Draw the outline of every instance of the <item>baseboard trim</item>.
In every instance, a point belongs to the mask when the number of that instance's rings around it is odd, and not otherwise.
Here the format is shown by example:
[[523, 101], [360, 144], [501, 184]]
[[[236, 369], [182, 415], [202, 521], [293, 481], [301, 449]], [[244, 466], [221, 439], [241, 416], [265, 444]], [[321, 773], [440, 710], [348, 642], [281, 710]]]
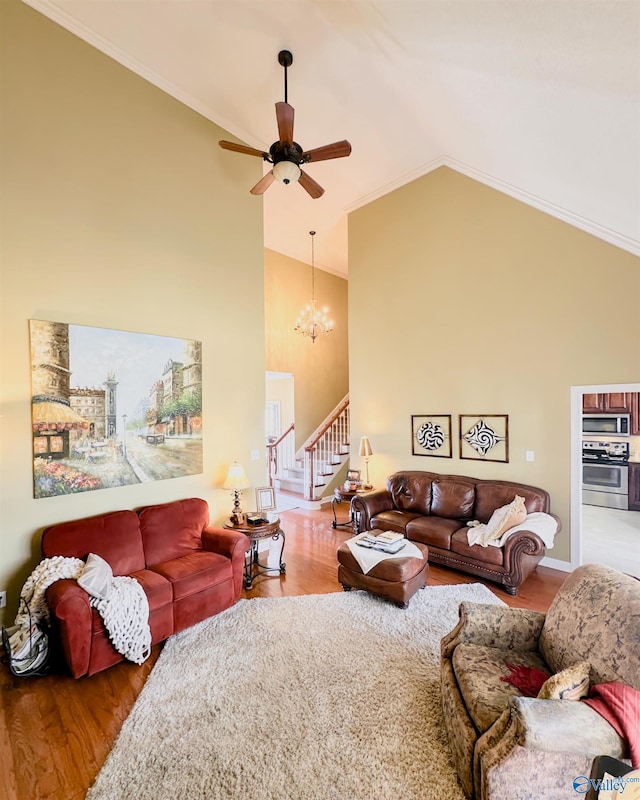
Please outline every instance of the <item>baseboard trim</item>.
[[571, 572], [573, 568], [570, 562], [565, 561], [544, 556], [539, 563], [542, 566], [547, 567], [561, 571], [566, 572]]

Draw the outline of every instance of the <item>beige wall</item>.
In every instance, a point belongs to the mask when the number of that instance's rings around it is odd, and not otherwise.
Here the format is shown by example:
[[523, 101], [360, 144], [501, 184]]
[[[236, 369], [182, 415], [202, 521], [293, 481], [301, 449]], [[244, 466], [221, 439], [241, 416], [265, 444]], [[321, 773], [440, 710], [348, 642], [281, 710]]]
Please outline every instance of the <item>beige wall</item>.
[[[640, 259], [453, 171], [442, 168], [352, 213], [349, 219], [349, 258], [350, 388], [353, 440], [363, 433], [369, 434], [375, 454], [369, 464], [373, 484], [382, 485], [388, 473], [403, 467], [510, 480], [542, 486], [551, 493], [552, 509], [562, 517], [564, 528], [549, 556], [561, 560], [570, 560], [570, 391], [572, 385], [637, 382], [640, 375], [640, 344], [638, 336], [638, 310], [640, 306]], [[410, 426], [411, 414], [451, 414], [457, 432], [457, 414], [492, 413], [509, 414], [510, 462], [506, 464], [458, 459], [455, 436], [452, 459], [412, 456]], [[527, 449], [535, 452], [534, 463], [524, 461]]]
[[[230, 494], [219, 489], [231, 459], [241, 459], [254, 485], [264, 485], [265, 462], [250, 462], [250, 449], [264, 450], [264, 308], [262, 202], [247, 192], [262, 172], [259, 162], [222, 151], [216, 144], [226, 133], [20, 2], [5, 0], [1, 3], [2, 112], [0, 238], [1, 345], [0, 588], [10, 591], [4, 622], [13, 617], [21, 584], [40, 557], [40, 529], [48, 524], [107, 511], [197, 495], [209, 500], [213, 520], [221, 521], [232, 505]], [[203, 344], [204, 440], [204, 471], [201, 475], [46, 499], [32, 499], [32, 479], [28, 319], [43, 319], [201, 340]]]
[[311, 266], [267, 249], [265, 255], [266, 366], [268, 370], [292, 373], [294, 379], [296, 446], [300, 446], [349, 391], [348, 358], [347, 281], [319, 269], [315, 269], [315, 295], [318, 302], [329, 307], [335, 327], [331, 334], [319, 337], [313, 344], [309, 338], [293, 332], [298, 313], [311, 299]]

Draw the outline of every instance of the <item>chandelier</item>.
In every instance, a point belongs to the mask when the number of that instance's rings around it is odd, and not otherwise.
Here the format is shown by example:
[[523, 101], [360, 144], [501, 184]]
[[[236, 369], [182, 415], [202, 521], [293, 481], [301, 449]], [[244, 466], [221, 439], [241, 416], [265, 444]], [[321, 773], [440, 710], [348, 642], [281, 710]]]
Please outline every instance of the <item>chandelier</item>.
[[300, 312], [296, 321], [295, 331], [311, 338], [313, 344], [320, 335], [331, 333], [333, 329], [333, 322], [328, 316], [329, 309], [326, 307], [318, 308], [316, 303], [315, 294], [314, 238], [316, 231], [310, 231], [311, 241], [311, 251], [312, 255], [311, 264], [312, 288], [312, 300]]

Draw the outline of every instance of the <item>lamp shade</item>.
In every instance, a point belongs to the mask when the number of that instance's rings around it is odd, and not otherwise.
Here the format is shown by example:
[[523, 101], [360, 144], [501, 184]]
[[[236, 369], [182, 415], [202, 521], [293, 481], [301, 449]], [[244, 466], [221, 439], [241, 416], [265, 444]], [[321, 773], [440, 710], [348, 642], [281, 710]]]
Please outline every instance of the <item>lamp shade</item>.
[[275, 178], [280, 182], [286, 185], [292, 182], [297, 182], [301, 175], [301, 171], [297, 164], [291, 161], [286, 160], [282, 160], [275, 163], [272, 171]]
[[248, 488], [250, 485], [248, 478], [242, 465], [235, 461], [234, 461], [229, 470], [222, 488], [224, 489], [236, 491]]
[[360, 457], [370, 457], [373, 453], [370, 442], [367, 436], [361, 436], [360, 442], [359, 453]]

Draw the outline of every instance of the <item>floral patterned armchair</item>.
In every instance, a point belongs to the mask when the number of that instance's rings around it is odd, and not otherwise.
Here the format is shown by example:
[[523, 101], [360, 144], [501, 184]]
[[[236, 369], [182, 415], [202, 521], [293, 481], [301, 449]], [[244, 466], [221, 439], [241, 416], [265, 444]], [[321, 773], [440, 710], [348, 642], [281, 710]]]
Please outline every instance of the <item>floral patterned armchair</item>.
[[598, 712], [582, 701], [525, 696], [510, 680], [514, 665], [531, 674], [556, 674], [586, 660], [591, 686], [615, 681], [640, 690], [640, 581], [607, 567], [591, 564], [576, 569], [563, 584], [546, 614], [503, 606], [461, 603], [459, 624], [441, 641], [441, 685], [446, 727], [460, 783], [467, 797], [477, 800], [552, 800], [573, 796], [573, 779], [589, 774], [594, 757], [605, 754], [620, 759], [629, 759], [628, 743]]

